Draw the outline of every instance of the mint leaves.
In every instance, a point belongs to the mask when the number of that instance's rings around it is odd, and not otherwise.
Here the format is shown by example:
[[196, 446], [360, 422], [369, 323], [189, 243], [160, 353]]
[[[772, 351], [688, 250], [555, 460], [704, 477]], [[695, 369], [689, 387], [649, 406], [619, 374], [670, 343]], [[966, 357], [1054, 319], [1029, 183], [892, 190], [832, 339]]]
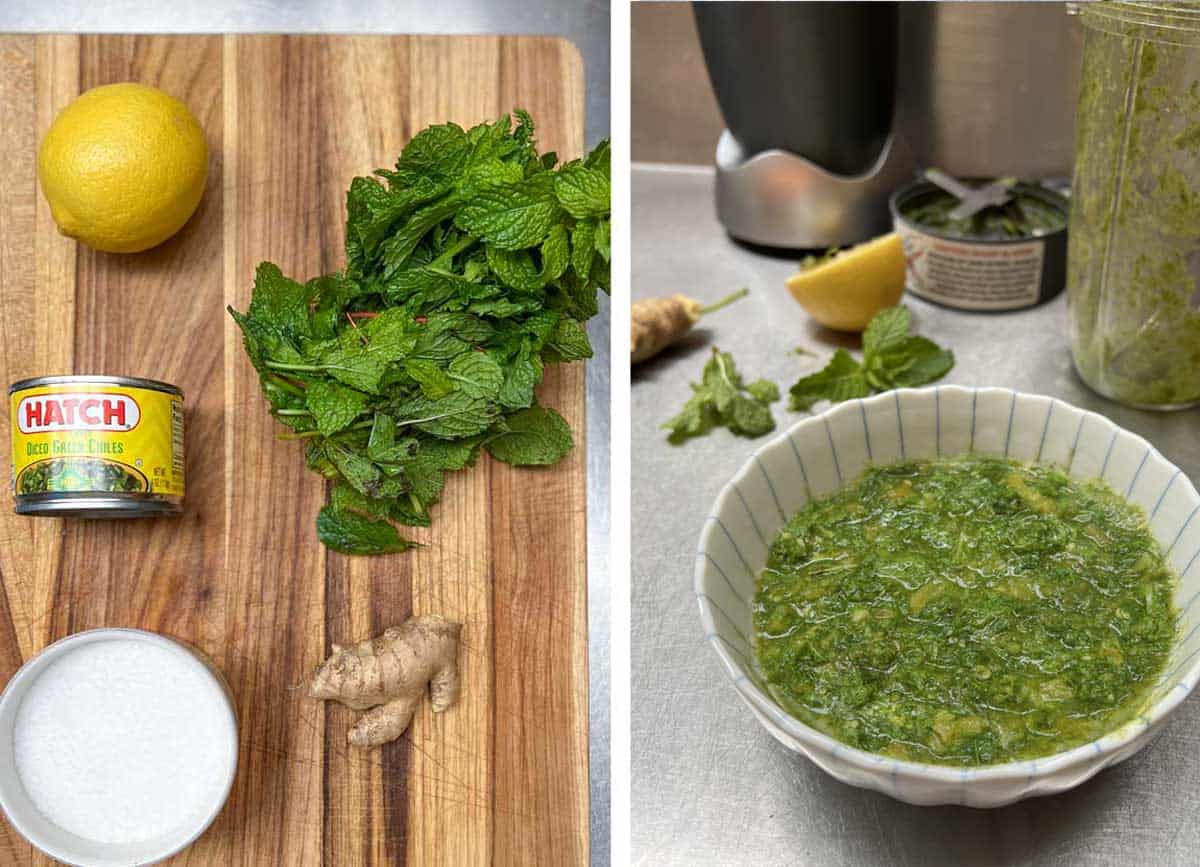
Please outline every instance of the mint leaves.
[[539, 407], [531, 407], [512, 414], [505, 419], [504, 430], [488, 441], [486, 448], [492, 457], [513, 465], [544, 465], [556, 463], [573, 447], [573, 438], [569, 427], [564, 419], [552, 410]]
[[[910, 335], [910, 312], [906, 307], [896, 306], [877, 312], [863, 333], [863, 362], [858, 362], [844, 349], [837, 349], [824, 369], [800, 379], [790, 390], [789, 410], [806, 411], [823, 399], [835, 403], [895, 388], [919, 386], [942, 378], [954, 365], [953, 353], [918, 335]], [[781, 397], [777, 385], [765, 379], [745, 384], [730, 355], [714, 348], [700, 384], [691, 384], [693, 394], [679, 413], [661, 427], [670, 431], [668, 439], [673, 445], [710, 432], [715, 427], [724, 426], [737, 435], [755, 438], [776, 429], [769, 405]], [[813, 354], [798, 348], [797, 354]]]
[[863, 333], [863, 360], [860, 365], [845, 349], [837, 349], [825, 368], [798, 381], [790, 390], [789, 409], [804, 412], [821, 400], [835, 402], [864, 397], [876, 392], [903, 387], [914, 387], [941, 379], [954, 365], [954, 354], [923, 337], [909, 334], [910, 312], [904, 305], [884, 309], [875, 315]]
[[394, 526], [387, 521], [369, 518], [355, 512], [326, 505], [319, 511], [317, 519], [318, 534], [324, 543], [335, 550], [350, 554], [369, 554], [399, 552], [412, 547], [412, 543], [402, 538]]
[[868, 395], [870, 390], [863, 367], [844, 349], [838, 348], [823, 370], [803, 378], [790, 389], [789, 409], [796, 411], [805, 411], [818, 401], [825, 399], [835, 402]]
[[230, 308], [274, 417], [304, 443], [307, 466], [333, 481], [329, 502], [317, 516], [317, 534], [329, 548], [351, 554], [387, 553], [410, 548], [394, 524], [426, 526], [444, 485], [444, 474], [471, 466], [485, 447], [494, 458], [516, 465], [553, 465], [574, 446], [570, 429], [558, 413], [536, 404], [535, 391], [547, 364], [586, 359], [593, 354], [584, 325], [597, 311], [596, 290], [608, 291], [610, 248], [610, 152], [606, 141], [585, 157], [559, 166], [555, 154], [538, 154], [531, 117], [519, 109], [514, 115], [464, 130], [453, 123], [430, 127], [410, 140], [393, 169], [354, 179], [348, 191], [344, 271], [298, 283], [269, 262], [259, 266], [249, 307], [243, 314]]
[[711, 358], [705, 366], [701, 383], [691, 385], [693, 394], [680, 413], [661, 427], [670, 431], [668, 438], [672, 444], [679, 444], [692, 437], [705, 435], [718, 426], [725, 426], [735, 434], [752, 438], [768, 433], [776, 428], [769, 405], [780, 398], [779, 388], [768, 380], [758, 380], [745, 385], [730, 355], [714, 347]]

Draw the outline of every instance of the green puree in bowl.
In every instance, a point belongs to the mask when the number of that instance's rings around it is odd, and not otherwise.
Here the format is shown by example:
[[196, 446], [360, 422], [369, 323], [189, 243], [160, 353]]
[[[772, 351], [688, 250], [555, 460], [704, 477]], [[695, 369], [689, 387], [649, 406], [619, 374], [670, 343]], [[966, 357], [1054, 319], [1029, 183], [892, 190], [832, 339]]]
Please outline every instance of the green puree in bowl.
[[954, 460], [914, 461], [869, 468], [857, 482], [800, 510], [775, 540], [755, 591], [756, 658], [771, 692], [783, 708], [805, 723], [851, 746], [903, 759], [938, 764], [972, 766], [1045, 756], [1092, 741], [1139, 715], [1166, 661], [1175, 638], [1174, 577], [1139, 508], [1129, 505], [1102, 481], [1078, 483], [1054, 468], [972, 456]]

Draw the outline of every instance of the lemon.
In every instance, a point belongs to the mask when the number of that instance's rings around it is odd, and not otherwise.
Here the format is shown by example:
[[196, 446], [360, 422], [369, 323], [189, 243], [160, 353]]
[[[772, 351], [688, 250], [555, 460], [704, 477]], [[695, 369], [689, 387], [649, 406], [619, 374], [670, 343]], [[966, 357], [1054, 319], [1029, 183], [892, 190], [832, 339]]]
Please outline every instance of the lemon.
[[812, 318], [824, 326], [837, 330], [861, 332], [878, 311], [896, 304], [903, 293], [906, 273], [906, 261], [899, 235], [891, 233], [846, 250], [803, 270], [787, 280], [786, 284], [792, 295]]
[[156, 88], [132, 82], [100, 86], [84, 92], [58, 114], [41, 143], [38, 164], [39, 180], [60, 232], [100, 251], [126, 253], [152, 248], [176, 233], [194, 213], [204, 193], [209, 157], [202, 127], [185, 104]]

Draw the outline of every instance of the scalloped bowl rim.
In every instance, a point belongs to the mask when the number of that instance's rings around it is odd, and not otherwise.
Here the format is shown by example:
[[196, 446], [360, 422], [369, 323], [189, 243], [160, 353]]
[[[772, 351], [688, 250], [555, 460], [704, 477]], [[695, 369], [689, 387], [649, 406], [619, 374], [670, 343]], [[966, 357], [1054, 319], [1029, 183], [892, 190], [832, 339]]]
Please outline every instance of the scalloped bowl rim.
[[[999, 387], [971, 387], [944, 385], [917, 389], [895, 389], [865, 398], [842, 402], [796, 422], [754, 451], [719, 493], [701, 532], [693, 578], [693, 589], [697, 597], [706, 639], [715, 649], [741, 698], [756, 712], [797, 742], [801, 752], [815, 760], [810, 751], [825, 753], [873, 776], [883, 771], [954, 786], [989, 781], [1015, 781], [1028, 782], [1080, 765], [1090, 765], [1094, 774], [1112, 762], [1121, 751], [1157, 725], [1190, 695], [1200, 675], [1200, 654], [1193, 659], [1178, 683], [1186, 689], [1172, 688], [1137, 718], [1093, 741], [1071, 749], [1039, 758], [970, 767], [930, 764], [893, 758], [851, 747], [811, 727], [786, 712], [742, 671], [721, 639], [716, 619], [703, 585], [708, 566], [707, 552], [718, 522], [714, 520], [736, 494], [737, 485], [761, 464], [759, 455], [787, 441], [796, 432], [807, 427], [826, 424], [828, 418], [860, 404], [865, 408], [885, 402], [900, 400], [898, 395], [945, 394], [968, 394], [976, 396], [987, 392], [1011, 395], [1014, 402], [1022, 397], [1044, 400], [1101, 422], [1116, 434], [1123, 434], [1144, 445], [1150, 454], [1156, 454], [1186, 482], [1192, 499], [1200, 509], [1200, 497], [1190, 479], [1143, 437], [1119, 426], [1099, 413], [1084, 409], [1052, 396]], [[1060, 791], [1080, 783], [1092, 775], [1088, 775], [1055, 789]], [[1025, 795], [1018, 794], [1006, 800], [1016, 800]]]

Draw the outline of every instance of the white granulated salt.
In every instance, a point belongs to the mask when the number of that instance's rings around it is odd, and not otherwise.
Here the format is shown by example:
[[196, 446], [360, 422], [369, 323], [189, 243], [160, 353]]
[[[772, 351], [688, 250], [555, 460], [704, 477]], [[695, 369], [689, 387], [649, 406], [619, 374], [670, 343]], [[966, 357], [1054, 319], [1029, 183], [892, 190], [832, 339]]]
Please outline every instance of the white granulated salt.
[[30, 687], [18, 710], [14, 732], [14, 753], [19, 778], [37, 809], [52, 823], [83, 838], [108, 843], [146, 841], [201, 823], [220, 796], [233, 756], [230, 713], [223, 690], [186, 656], [186, 652], [139, 639], [115, 639], [85, 643], [51, 663]]

